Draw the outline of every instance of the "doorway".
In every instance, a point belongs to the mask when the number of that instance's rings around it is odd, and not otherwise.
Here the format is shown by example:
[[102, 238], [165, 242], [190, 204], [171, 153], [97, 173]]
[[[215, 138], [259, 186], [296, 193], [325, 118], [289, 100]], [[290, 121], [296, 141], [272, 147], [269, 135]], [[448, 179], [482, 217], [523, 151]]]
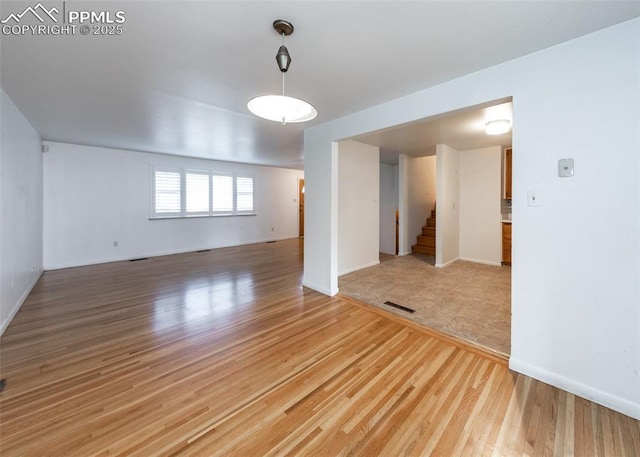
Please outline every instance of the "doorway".
[[[502, 216], [498, 202], [503, 200], [504, 171], [500, 151], [511, 146], [512, 135], [488, 136], [483, 129], [469, 129], [470, 125], [484, 126], [490, 117], [512, 118], [512, 100], [500, 100], [443, 115], [350, 138], [380, 148], [381, 225], [390, 227], [380, 246], [382, 252], [398, 252], [399, 257], [381, 256], [379, 265], [339, 277], [340, 292], [395, 314], [385, 302], [391, 302], [411, 309], [396, 311], [402, 317], [508, 356], [511, 350], [511, 270], [501, 266], [503, 246], [500, 221]], [[411, 245], [429, 247], [437, 252], [435, 234], [440, 236], [440, 260], [438, 269], [423, 256], [403, 256], [411, 252]], [[396, 251], [390, 221], [391, 211], [384, 211], [384, 202], [394, 200], [402, 210], [400, 214], [398, 247]], [[416, 161], [439, 155], [444, 159], [432, 165], [434, 179], [425, 180]], [[438, 231], [430, 227], [428, 214], [436, 193], [438, 193]], [[435, 182], [436, 189], [423, 189], [424, 183]], [[392, 183], [387, 175], [391, 173], [396, 178]], [[388, 167], [396, 167], [393, 173]]]
[[304, 238], [304, 196], [305, 194], [304, 179], [301, 178], [299, 181], [299, 195], [298, 199], [299, 205], [299, 237]]

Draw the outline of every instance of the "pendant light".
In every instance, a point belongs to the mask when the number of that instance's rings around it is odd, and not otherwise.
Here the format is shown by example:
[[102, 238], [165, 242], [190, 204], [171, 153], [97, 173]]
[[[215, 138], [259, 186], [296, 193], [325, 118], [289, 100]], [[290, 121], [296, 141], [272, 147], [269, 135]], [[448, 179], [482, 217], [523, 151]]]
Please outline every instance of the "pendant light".
[[288, 50], [284, 44], [284, 37], [292, 34], [294, 29], [291, 23], [282, 19], [274, 21], [273, 26], [277, 33], [282, 36], [282, 43], [276, 56], [276, 61], [282, 74], [282, 95], [267, 95], [255, 97], [248, 101], [247, 107], [250, 111], [257, 116], [268, 120], [280, 122], [284, 125], [291, 122], [304, 122], [314, 119], [317, 115], [316, 109], [306, 101], [292, 97], [285, 96], [285, 74], [289, 67], [291, 60]]

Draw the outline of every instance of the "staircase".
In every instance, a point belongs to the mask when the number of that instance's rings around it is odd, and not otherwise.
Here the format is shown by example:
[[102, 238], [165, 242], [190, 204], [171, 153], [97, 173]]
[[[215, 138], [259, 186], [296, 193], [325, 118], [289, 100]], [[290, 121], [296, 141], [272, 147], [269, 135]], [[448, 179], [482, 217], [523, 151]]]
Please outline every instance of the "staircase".
[[412, 254], [421, 254], [431, 256], [435, 256], [436, 230], [436, 212], [435, 207], [431, 212], [431, 216], [426, 221], [426, 225], [422, 227], [422, 235], [417, 236], [417, 244], [412, 246]]

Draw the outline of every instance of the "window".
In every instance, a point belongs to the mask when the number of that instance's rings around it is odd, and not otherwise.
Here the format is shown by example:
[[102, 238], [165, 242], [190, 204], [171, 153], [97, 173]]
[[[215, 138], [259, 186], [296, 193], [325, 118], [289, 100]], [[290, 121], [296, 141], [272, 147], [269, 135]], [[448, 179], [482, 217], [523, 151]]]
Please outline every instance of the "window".
[[236, 176], [236, 199], [237, 205], [236, 210], [239, 212], [253, 212], [253, 177], [241, 176]]
[[154, 176], [154, 212], [156, 215], [165, 214], [173, 215], [181, 213], [181, 172], [156, 170]]
[[233, 213], [233, 175], [218, 175], [214, 174], [212, 177], [212, 191], [213, 197], [212, 208], [212, 212], [217, 213]]
[[186, 172], [186, 213], [209, 213], [210, 199], [209, 172]]
[[254, 215], [254, 178], [250, 176], [204, 170], [192, 170], [160, 168], [152, 167], [152, 199], [151, 218], [167, 218], [205, 216], [236, 215]]

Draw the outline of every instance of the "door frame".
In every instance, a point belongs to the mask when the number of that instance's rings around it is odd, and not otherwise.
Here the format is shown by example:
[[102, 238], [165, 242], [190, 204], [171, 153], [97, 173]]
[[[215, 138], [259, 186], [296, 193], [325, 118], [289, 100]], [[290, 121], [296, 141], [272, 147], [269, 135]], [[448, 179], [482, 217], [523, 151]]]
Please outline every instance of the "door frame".
[[304, 216], [305, 206], [304, 197], [305, 191], [304, 193], [305, 187], [304, 189], [305, 182], [303, 177], [298, 180], [298, 219], [299, 237], [304, 239], [304, 228], [305, 230], [304, 221]]

